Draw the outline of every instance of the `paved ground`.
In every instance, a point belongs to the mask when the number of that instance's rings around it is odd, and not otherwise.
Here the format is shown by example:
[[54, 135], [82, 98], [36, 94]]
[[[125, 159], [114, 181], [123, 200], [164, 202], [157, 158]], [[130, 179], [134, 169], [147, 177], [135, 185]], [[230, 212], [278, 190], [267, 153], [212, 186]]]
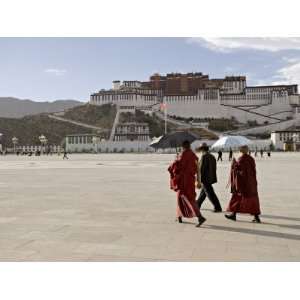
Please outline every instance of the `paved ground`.
[[[300, 198], [299, 193], [300, 153], [275, 153], [271, 159], [257, 159], [260, 195], [263, 214], [263, 224], [251, 224], [251, 216], [241, 216], [236, 223], [225, 220], [223, 214], [215, 214], [210, 211], [211, 207], [209, 202], [205, 203], [203, 213], [208, 220], [202, 228], [194, 228], [194, 220], [181, 224], [175, 223], [175, 195], [169, 188], [167, 165], [174, 155], [160, 154], [137, 155], [133, 154], [71, 155], [70, 160], [64, 162], [61, 157], [16, 157], [12, 156], [0, 157], [0, 261], [300, 261]], [[218, 165], [219, 183], [215, 186], [224, 208], [230, 196], [226, 186], [229, 168], [229, 162], [223, 162]]]

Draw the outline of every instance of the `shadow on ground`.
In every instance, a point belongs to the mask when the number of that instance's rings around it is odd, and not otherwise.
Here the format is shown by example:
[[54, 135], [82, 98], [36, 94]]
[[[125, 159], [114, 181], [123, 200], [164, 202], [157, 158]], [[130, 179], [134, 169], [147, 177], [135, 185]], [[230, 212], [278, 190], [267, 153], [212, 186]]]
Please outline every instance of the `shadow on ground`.
[[284, 233], [269, 231], [263, 230], [259, 230], [240, 228], [236, 228], [224, 226], [214, 225], [210, 225], [205, 227], [209, 229], [215, 230], [240, 233], [263, 236], [270, 237], [280, 238], [292, 240], [300, 240], [300, 235]]

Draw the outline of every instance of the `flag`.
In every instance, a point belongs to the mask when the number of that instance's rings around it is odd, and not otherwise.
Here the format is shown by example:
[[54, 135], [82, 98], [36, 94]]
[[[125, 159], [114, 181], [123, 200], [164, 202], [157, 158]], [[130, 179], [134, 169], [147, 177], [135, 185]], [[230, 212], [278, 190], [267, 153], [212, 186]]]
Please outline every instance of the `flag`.
[[160, 108], [161, 110], [165, 110], [167, 107], [166, 103], [161, 103]]

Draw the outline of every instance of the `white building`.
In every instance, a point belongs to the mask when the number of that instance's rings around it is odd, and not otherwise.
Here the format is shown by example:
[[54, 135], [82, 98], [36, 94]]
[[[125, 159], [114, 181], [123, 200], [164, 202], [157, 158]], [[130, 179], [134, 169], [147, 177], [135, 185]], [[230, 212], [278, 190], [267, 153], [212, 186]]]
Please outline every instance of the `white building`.
[[146, 123], [126, 122], [128, 123], [119, 123], [116, 127], [116, 129], [114, 135], [114, 141], [148, 141], [149, 144], [150, 142], [150, 133], [148, 124]]
[[[113, 81], [113, 89], [109, 90], [102, 90], [97, 93], [92, 94], [90, 98], [90, 103], [96, 105], [101, 105], [111, 103], [121, 106], [135, 107], [141, 109], [159, 109], [161, 103], [165, 103], [168, 115], [173, 116], [178, 116], [186, 118], [225, 118], [229, 119], [234, 118], [243, 123], [250, 121], [255, 121], [259, 124], [267, 124], [276, 123], [299, 117], [300, 117], [300, 98], [297, 85], [252, 86], [247, 86], [245, 77], [226, 77], [223, 79], [209, 79], [204, 76], [199, 83], [200, 88], [188, 88], [186, 82], [195, 75], [189, 77], [185, 74], [171, 75], [174, 82], [166, 83], [159, 88], [153, 88], [160, 83], [133, 81], [125, 81], [122, 83], [119, 81]], [[168, 83], [170, 91], [174, 83], [174, 91], [178, 91], [176, 84], [182, 86], [183, 92], [178, 93], [168, 92]]]
[[79, 153], [82, 152], [93, 152], [97, 151], [96, 144], [95, 142], [99, 140], [99, 136], [92, 134], [72, 134], [66, 136], [66, 148], [67, 152]]
[[[113, 141], [108, 141], [100, 138], [99, 136], [91, 134], [74, 134], [66, 136], [66, 148], [67, 152], [76, 153], [109, 153], [132, 152], [153, 152], [153, 149], [149, 146], [150, 140], [135, 139], [133, 140], [123, 140], [117, 139]], [[121, 135], [117, 135], [118, 137]]]
[[299, 143], [300, 141], [300, 130], [284, 130], [280, 131], [275, 131], [271, 133], [271, 139], [272, 143], [277, 150], [284, 150], [285, 144], [290, 144]]

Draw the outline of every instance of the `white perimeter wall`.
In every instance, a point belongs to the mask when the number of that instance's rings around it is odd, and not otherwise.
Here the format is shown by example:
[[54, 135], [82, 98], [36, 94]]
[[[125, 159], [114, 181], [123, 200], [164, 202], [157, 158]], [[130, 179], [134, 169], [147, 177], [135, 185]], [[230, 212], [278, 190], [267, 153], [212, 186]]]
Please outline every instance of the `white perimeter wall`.
[[[194, 101], [188, 101], [177, 101], [167, 102], [167, 111], [168, 115], [174, 115], [183, 117], [187, 118], [191, 117], [198, 118], [229, 118], [234, 117], [240, 122], [245, 123], [250, 120], [252, 121], [256, 120], [259, 124], [263, 124], [266, 120], [270, 123], [276, 122], [276, 120], [272, 120], [268, 118], [251, 113], [235, 108], [229, 106], [225, 106], [220, 104], [219, 100], [203, 101], [204, 100]], [[285, 120], [288, 117], [292, 117], [293, 115], [292, 109], [287, 98], [276, 98], [271, 104], [259, 107], [251, 110], [254, 112], [260, 113], [264, 115], [274, 115], [274, 117]], [[249, 109], [246, 106], [245, 109]]]
[[[254, 112], [260, 113], [267, 116], [272, 115], [277, 118], [284, 120], [288, 117], [293, 117], [292, 108], [290, 105], [290, 99], [287, 97], [274, 97], [271, 104], [266, 105], [267, 101], [263, 100], [225, 101], [220, 102], [219, 98], [208, 100], [204, 100], [203, 97], [198, 96], [191, 99], [185, 99], [173, 97], [171, 100], [167, 98], [165, 99], [167, 106], [167, 113], [170, 115], [174, 115], [187, 118], [191, 117], [198, 118], [228, 118], [235, 117], [240, 122], [245, 123], [248, 121], [257, 121], [260, 125], [267, 121], [271, 124], [278, 121], [261, 116], [228, 106], [220, 105], [224, 103], [235, 106], [242, 105], [247, 109], [247, 105], [264, 105], [251, 110]], [[89, 103], [97, 105], [102, 105], [108, 103], [114, 103], [119, 105], [140, 107], [152, 105], [159, 101], [158, 97], [153, 97], [138, 95], [137, 97], [133, 96], [132, 99], [108, 100], [109, 101], [94, 100]]]
[[118, 152], [122, 151], [127, 152], [153, 152], [154, 150], [149, 145], [151, 141], [102, 141], [104, 142], [100, 142], [98, 145], [90, 144], [68, 144], [67, 142], [66, 147], [68, 152], [102, 152]]

